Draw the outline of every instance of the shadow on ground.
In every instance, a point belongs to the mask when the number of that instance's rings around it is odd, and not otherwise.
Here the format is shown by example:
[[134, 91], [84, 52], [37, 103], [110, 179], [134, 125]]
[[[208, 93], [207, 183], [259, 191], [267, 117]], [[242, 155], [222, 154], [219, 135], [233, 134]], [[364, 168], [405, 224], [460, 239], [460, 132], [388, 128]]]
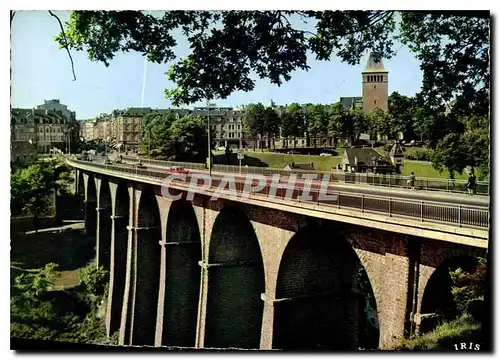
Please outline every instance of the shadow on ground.
[[[228, 156], [225, 154], [221, 154], [215, 155], [214, 160], [214, 164], [233, 165], [239, 165], [239, 161], [236, 153], [233, 153]], [[268, 167], [268, 164], [259, 159], [255, 157], [249, 156], [245, 154], [241, 164], [244, 166], [246, 165], [254, 167]]]
[[23, 263], [20, 267], [27, 269], [40, 268], [51, 262], [59, 264], [58, 270], [74, 270], [83, 267], [95, 257], [95, 239], [86, 237], [83, 224], [80, 221], [75, 223], [63, 223], [63, 226], [55, 228], [42, 229], [37, 233], [33, 232], [23, 233], [12, 233], [11, 238], [11, 262]]

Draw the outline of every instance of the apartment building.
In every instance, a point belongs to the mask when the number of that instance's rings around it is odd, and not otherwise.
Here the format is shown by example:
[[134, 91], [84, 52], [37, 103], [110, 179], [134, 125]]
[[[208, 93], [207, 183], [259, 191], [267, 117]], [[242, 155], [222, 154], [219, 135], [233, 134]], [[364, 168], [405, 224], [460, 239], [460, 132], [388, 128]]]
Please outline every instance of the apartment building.
[[16, 142], [30, 143], [33, 147], [33, 149], [42, 152], [49, 152], [49, 149], [57, 148], [63, 151], [68, 151], [69, 141], [69, 137], [78, 134], [78, 127], [73, 119], [69, 119], [58, 110], [38, 109], [27, 109], [13, 108], [11, 111], [11, 141], [14, 149], [18, 147]]

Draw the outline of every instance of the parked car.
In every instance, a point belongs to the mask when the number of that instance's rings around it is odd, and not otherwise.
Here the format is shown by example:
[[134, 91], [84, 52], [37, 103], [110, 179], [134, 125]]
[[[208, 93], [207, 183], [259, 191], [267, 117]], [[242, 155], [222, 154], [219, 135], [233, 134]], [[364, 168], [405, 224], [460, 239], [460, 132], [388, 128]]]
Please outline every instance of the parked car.
[[168, 169], [167, 172], [171, 174], [188, 174], [189, 172], [188, 170], [181, 167], [172, 167]]
[[324, 152], [319, 154], [321, 155], [319, 156], [332, 156], [332, 154], [330, 153]]
[[110, 164], [108, 165], [113, 164], [113, 161], [109, 159], [106, 159], [104, 163], [106, 164]]
[[286, 153], [288, 154], [301, 154], [299, 152], [294, 150], [291, 150]]
[[215, 149], [218, 151], [225, 151], [226, 149], [226, 147], [224, 146], [220, 146]]

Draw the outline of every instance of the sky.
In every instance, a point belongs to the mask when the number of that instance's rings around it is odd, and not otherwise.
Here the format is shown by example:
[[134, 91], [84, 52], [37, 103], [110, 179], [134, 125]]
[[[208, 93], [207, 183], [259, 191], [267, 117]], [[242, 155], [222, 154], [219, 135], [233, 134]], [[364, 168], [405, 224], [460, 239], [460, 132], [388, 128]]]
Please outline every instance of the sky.
[[[86, 52], [72, 51], [76, 76], [74, 82], [69, 58], [65, 50], [59, 48], [54, 38], [60, 31], [58, 21], [46, 11], [18, 11], [13, 20], [11, 33], [12, 107], [31, 108], [49, 99], [58, 99], [71, 110], [76, 111], [77, 120], [89, 119], [116, 109], [124, 109], [128, 107], [138, 107], [167, 108], [172, 106], [164, 94], [164, 90], [173, 87], [173, 83], [167, 80], [165, 74], [171, 64], [157, 64], [147, 63], [143, 100], [143, 83], [145, 63], [144, 57], [137, 53], [118, 53], [108, 67], [101, 63], [93, 62], [88, 59]], [[210, 101], [220, 106], [235, 106], [260, 102], [270, 104], [271, 100], [280, 106], [294, 102], [303, 103], [333, 103], [343, 96], [362, 96], [361, 73], [366, 65], [368, 53], [358, 66], [353, 66], [343, 63], [335, 55], [328, 61], [317, 61], [311, 55], [309, 59], [310, 71], [297, 70], [292, 73], [292, 79], [280, 86], [270, 84], [267, 79], [258, 79], [254, 90], [250, 92], [235, 91], [229, 98]], [[397, 55], [389, 60], [384, 60], [385, 67], [389, 72], [389, 93], [395, 91], [411, 97], [421, 89], [422, 75], [419, 66], [419, 61], [411, 54], [406, 46], [396, 43]], [[189, 46], [186, 40], [181, 35], [177, 39], [176, 56], [181, 57], [188, 55]], [[55, 11], [63, 22], [69, 19], [69, 11]], [[202, 102], [185, 107], [202, 106]]]

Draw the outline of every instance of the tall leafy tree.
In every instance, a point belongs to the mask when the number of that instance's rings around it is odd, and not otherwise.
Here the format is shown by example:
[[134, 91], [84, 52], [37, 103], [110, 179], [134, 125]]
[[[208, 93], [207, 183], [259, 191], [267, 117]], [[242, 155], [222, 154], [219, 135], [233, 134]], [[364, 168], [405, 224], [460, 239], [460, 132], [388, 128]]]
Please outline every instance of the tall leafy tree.
[[208, 143], [206, 120], [201, 117], [193, 115], [191, 115], [180, 118], [173, 121], [169, 129], [170, 136], [170, 140], [172, 144], [172, 154], [168, 160], [198, 162], [204, 162], [208, 156], [207, 141]]
[[168, 111], [170, 112], [154, 112], [146, 114], [141, 121], [141, 136], [142, 140], [140, 145], [142, 153], [152, 152], [149, 154], [162, 157], [167, 157], [171, 155], [171, 145], [169, 129], [171, 125], [176, 118], [174, 112]]
[[416, 108], [415, 100], [410, 97], [402, 95], [397, 92], [393, 92], [389, 97], [388, 102], [388, 111], [390, 116], [392, 129], [393, 128], [396, 133], [403, 133], [405, 139], [414, 139], [414, 120]]
[[[306, 118], [308, 135], [312, 138], [313, 146], [316, 147], [317, 145], [317, 136], [326, 136], [328, 133], [328, 115], [327, 110], [324, 105], [318, 104], [307, 104], [305, 114]], [[310, 141], [308, 138], [308, 144]]]
[[[234, 91], [251, 91], [255, 88], [256, 75], [278, 85], [290, 80], [293, 70], [309, 70], [307, 53], [311, 52], [319, 60], [329, 60], [334, 54], [351, 65], [358, 64], [362, 56], [369, 51], [380, 57], [390, 58], [395, 52], [394, 40], [398, 40], [409, 48], [422, 63], [423, 85], [418, 98], [425, 106], [436, 109], [453, 99], [457, 100], [455, 107], [457, 111], [473, 111], [485, 115], [489, 102], [489, 12], [451, 12], [402, 12], [399, 17], [391, 11], [168, 11], [158, 16], [138, 11], [76, 11], [71, 14], [70, 19], [57, 39], [62, 47], [87, 52], [91, 60], [103, 62], [108, 65], [117, 52], [136, 51], [142, 53], [153, 63], [167, 63], [176, 59], [174, 49], [177, 44], [174, 34], [181, 30], [189, 42], [190, 53], [173, 64], [167, 72], [167, 77], [175, 84], [175, 88], [167, 90], [166, 94], [175, 105], [192, 103], [209, 98], [226, 98]], [[309, 23], [305, 27], [301, 21], [291, 22], [292, 17]]]
[[296, 103], [289, 104], [282, 115], [282, 137], [286, 138], [293, 137], [293, 148], [297, 147], [296, 146], [296, 138], [304, 136], [305, 128], [305, 119], [303, 110], [301, 106]]
[[394, 139], [398, 132], [398, 128], [393, 125], [392, 117], [388, 113], [383, 110], [379, 108], [375, 108], [368, 112], [367, 117], [368, 127], [371, 138], [376, 138], [378, 134], [379, 136], [385, 136], [389, 139]]
[[55, 168], [49, 164], [36, 163], [26, 168], [19, 169], [11, 175], [11, 210], [13, 215], [17, 215], [24, 214], [32, 216], [36, 232], [38, 229], [40, 215], [46, 214], [51, 204], [51, 195], [54, 195], [57, 186], [56, 183], [57, 178]]
[[440, 171], [447, 168], [451, 179], [455, 179], [455, 173], [462, 174], [463, 170], [466, 166], [465, 161], [465, 151], [461, 143], [460, 135], [456, 133], [450, 133], [443, 138], [437, 146], [435, 150], [431, 151], [430, 158], [434, 168]]
[[[245, 132], [250, 135], [251, 138], [255, 139], [259, 138], [263, 138], [266, 133], [266, 125], [265, 120], [266, 114], [266, 109], [264, 105], [260, 103], [256, 104], [251, 104], [246, 107], [244, 117], [244, 124]], [[260, 140], [259, 142], [259, 149], [260, 147]], [[255, 146], [255, 140], [254, 143]]]
[[265, 108], [263, 115], [263, 120], [262, 118], [264, 131], [266, 133], [269, 145], [274, 147], [274, 138], [279, 135], [279, 131], [281, 124], [281, 118], [277, 112], [274, 108], [270, 106]]

